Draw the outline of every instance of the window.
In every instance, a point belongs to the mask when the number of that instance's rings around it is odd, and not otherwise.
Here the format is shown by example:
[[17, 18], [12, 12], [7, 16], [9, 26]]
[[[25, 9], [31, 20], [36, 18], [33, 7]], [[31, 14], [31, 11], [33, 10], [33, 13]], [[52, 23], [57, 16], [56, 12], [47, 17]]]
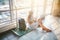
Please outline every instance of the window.
[[46, 11], [45, 12], [46, 14], [50, 14], [52, 9], [53, 0], [47, 0], [46, 7]]
[[0, 0], [0, 5], [7, 5], [9, 3], [8, 0]]
[[29, 10], [33, 10], [34, 16], [37, 17], [38, 17], [43, 14], [50, 14], [51, 12], [51, 11], [53, 0], [12, 0], [14, 1], [10, 0], [2, 0], [4, 1], [0, 0], [0, 23], [2, 23], [8, 21], [13, 21], [11, 20], [16, 19], [16, 15], [17, 13], [17, 17], [20, 18], [25, 18], [25, 20], [28, 15]]
[[10, 0], [0, 0], [0, 26], [2, 26], [10, 23], [12, 19], [11, 14], [11, 10], [10, 12], [11, 9], [10, 8], [11, 4], [10, 6]]
[[20, 8], [30, 8], [31, 6], [31, 0], [15, 0], [13, 1], [14, 7], [15, 9], [15, 7]]
[[[26, 20], [27, 17], [28, 15], [29, 10], [31, 10], [31, 0], [13, 0], [13, 11], [15, 15], [14, 15], [15, 17], [14, 18], [17, 16], [18, 20], [19, 18], [24, 18]], [[18, 14], [16, 15], [16, 13]], [[18, 16], [17, 15], [18, 15]]]
[[13, 8], [14, 10], [15, 8], [14, 13], [18, 13], [16, 14], [20, 16], [18, 17], [25, 18], [25, 20], [28, 14], [29, 10], [33, 10], [34, 16], [34, 17], [39, 18], [41, 14], [42, 17], [43, 14], [46, 15], [51, 13], [52, 6], [53, 0], [14, 0], [13, 3]]
[[37, 17], [38, 18], [43, 15], [47, 15], [51, 13], [52, 6], [53, 0], [33, 0], [32, 5], [33, 3], [33, 7], [34, 17]]

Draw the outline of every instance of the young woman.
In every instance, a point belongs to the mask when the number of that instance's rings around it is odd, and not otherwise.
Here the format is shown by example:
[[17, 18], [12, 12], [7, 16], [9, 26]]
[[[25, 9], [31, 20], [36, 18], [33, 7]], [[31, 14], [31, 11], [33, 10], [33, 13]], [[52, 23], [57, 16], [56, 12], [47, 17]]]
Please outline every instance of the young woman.
[[[42, 31], [36, 32], [38, 31], [33, 31], [30, 33], [20, 38], [19, 40], [60, 40], [60, 0], [54, 0], [53, 9], [51, 15], [49, 15], [45, 16], [44, 20], [43, 18], [38, 20], [40, 27], [42, 27], [43, 30], [47, 32], [40, 32]], [[43, 21], [43, 22], [42, 23], [42, 21]]]
[[38, 26], [38, 24], [36, 20], [33, 16], [33, 11], [29, 11], [29, 14], [27, 19], [29, 26], [30, 29], [36, 29]]

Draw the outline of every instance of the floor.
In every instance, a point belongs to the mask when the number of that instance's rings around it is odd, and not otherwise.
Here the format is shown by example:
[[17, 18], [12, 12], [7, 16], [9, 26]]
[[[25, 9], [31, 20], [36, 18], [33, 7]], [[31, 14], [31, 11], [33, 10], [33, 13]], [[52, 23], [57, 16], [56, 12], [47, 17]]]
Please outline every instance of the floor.
[[41, 39], [48, 40], [57, 40], [57, 39], [54, 34], [55, 33], [49, 32], [47, 33], [39, 29], [35, 29], [37, 30], [34, 30], [29, 33], [25, 34], [25, 35], [20, 37], [14, 34], [12, 31], [8, 31], [0, 34], [0, 40], [43, 40]]
[[6, 31], [8, 32], [1, 33], [0, 36], [0, 40], [18, 40], [19, 38], [20, 37], [16, 35], [11, 31]]
[[57, 39], [54, 33], [52, 32], [45, 32], [42, 30], [39, 29], [41, 28], [34, 30], [27, 34], [19, 38], [19, 40], [57, 40]]

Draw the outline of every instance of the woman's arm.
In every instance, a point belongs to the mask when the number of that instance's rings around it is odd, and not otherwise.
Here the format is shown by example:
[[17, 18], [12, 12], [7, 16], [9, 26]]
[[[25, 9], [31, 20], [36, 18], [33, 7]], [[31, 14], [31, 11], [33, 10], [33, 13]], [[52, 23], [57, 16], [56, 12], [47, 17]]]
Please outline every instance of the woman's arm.
[[27, 19], [28, 23], [31, 24], [34, 22], [32, 21], [31, 20], [31, 16], [29, 15]]
[[32, 24], [33, 22], [33, 12], [31, 11], [29, 11], [29, 14], [27, 20], [29, 24]]
[[41, 28], [47, 32], [51, 32], [51, 30], [45, 27], [42, 23], [42, 19], [39, 19], [38, 22], [40, 26], [41, 27], [43, 27]]

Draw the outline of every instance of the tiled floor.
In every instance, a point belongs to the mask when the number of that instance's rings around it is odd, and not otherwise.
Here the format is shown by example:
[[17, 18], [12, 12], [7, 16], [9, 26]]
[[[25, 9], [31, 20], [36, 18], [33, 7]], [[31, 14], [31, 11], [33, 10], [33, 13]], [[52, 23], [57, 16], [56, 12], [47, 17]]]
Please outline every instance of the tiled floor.
[[0, 40], [18, 40], [20, 38], [11, 31], [6, 31], [8, 32], [1, 33], [0, 36]]
[[45, 32], [39, 29], [40, 30], [34, 30], [27, 34], [19, 38], [19, 40], [57, 40], [57, 39], [54, 33], [52, 32]]
[[0, 40], [43, 40], [41, 39], [48, 40], [57, 40], [57, 38], [56, 38], [54, 33], [52, 32], [48, 32], [48, 33], [43, 31], [39, 29], [40, 30], [34, 30], [29, 33], [25, 34], [25, 35], [20, 37], [16, 35], [11, 31], [3, 32], [5, 33], [0, 34]]

